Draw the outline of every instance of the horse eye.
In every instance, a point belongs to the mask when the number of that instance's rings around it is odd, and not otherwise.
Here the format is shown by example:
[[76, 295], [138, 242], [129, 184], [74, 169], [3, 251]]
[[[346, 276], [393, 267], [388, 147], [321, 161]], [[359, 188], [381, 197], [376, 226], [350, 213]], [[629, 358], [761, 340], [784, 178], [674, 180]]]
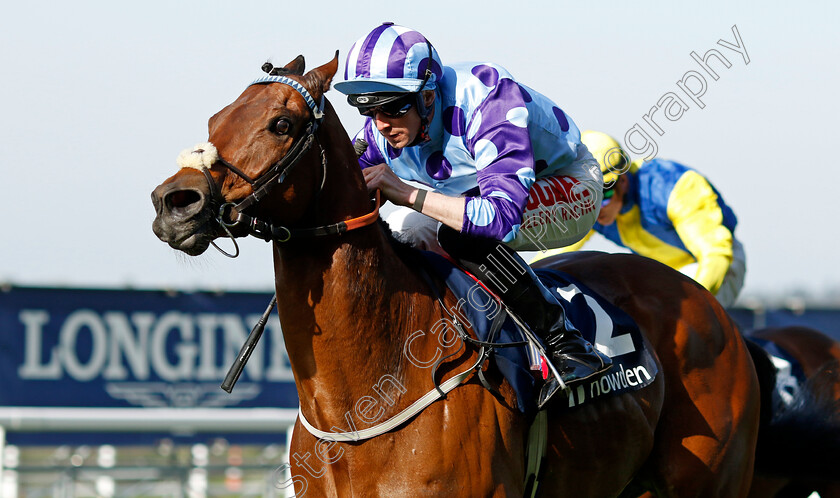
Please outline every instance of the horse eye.
[[291, 127], [291, 125], [289, 121], [283, 118], [282, 118], [275, 121], [272, 128], [274, 133], [276, 133], [280, 135], [284, 135], [288, 133]]

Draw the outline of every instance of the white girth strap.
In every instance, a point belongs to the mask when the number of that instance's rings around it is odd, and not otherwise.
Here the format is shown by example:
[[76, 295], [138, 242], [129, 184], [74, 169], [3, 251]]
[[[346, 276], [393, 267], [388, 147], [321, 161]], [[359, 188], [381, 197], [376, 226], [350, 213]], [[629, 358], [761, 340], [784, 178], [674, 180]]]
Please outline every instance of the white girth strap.
[[[440, 391], [434, 389], [391, 418], [370, 428], [352, 432], [327, 432], [319, 430], [307, 421], [302, 412], [299, 409], [299, 418], [302, 424], [311, 434], [320, 439], [329, 441], [350, 442], [359, 441], [373, 438], [388, 432], [398, 427], [422, 411], [441, 397]], [[440, 390], [444, 393], [448, 393], [467, 379], [474, 370], [478, 368], [483, 360], [483, 355], [479, 354], [478, 360], [472, 367], [449, 379], [440, 385]]]

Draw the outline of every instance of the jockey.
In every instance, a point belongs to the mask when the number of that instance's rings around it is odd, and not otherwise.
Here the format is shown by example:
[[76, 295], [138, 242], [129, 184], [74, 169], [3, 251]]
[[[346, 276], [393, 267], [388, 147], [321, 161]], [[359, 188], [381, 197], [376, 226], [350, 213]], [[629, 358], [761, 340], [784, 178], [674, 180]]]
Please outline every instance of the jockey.
[[596, 230], [613, 242], [638, 254], [655, 259], [673, 268], [686, 272], [696, 266], [693, 278], [716, 296], [719, 302], [726, 308], [734, 303], [742, 287], [746, 270], [745, 254], [742, 245], [734, 236], [737, 218], [712, 184], [698, 172], [676, 162], [658, 159], [643, 162], [639, 160], [630, 163], [617, 141], [608, 135], [597, 131], [583, 131], [582, 140], [599, 162], [605, 181], [604, 201], [597, 222], [587, 236], [575, 244], [543, 254], [538, 258], [580, 249]]
[[[579, 131], [572, 120], [549, 99], [513, 79], [505, 69], [492, 63], [464, 63], [444, 67], [433, 45], [419, 32], [386, 22], [358, 40], [349, 50], [344, 79], [334, 87], [348, 96], [347, 101], [368, 119], [354, 140], [368, 189], [379, 189], [384, 197], [403, 209], [387, 219], [390, 225], [417, 246], [441, 252], [441, 248], [494, 292], [544, 341], [551, 361], [566, 385], [609, 370], [612, 361], [589, 344], [566, 318], [562, 307], [515, 250], [534, 250], [543, 243], [558, 248], [578, 241], [593, 227], [600, 205], [603, 186], [599, 165], [579, 140]], [[561, 385], [553, 377], [542, 386], [538, 404], [542, 407]], [[417, 182], [431, 189], [413, 187], [402, 180]], [[552, 223], [551, 216], [562, 216], [562, 224]]]

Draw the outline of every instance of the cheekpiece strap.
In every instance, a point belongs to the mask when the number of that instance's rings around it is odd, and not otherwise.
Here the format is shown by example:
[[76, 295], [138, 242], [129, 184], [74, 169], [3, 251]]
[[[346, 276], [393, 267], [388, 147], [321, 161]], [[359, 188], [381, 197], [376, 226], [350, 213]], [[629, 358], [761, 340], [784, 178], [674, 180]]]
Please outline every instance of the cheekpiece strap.
[[257, 84], [280, 83], [290, 86], [300, 93], [313, 113], [313, 116], [316, 121], [320, 121], [323, 117], [324, 98], [322, 95], [320, 103], [316, 103], [314, 99], [308, 91], [298, 82], [288, 77], [277, 75], [267, 75], [254, 80], [249, 86]]

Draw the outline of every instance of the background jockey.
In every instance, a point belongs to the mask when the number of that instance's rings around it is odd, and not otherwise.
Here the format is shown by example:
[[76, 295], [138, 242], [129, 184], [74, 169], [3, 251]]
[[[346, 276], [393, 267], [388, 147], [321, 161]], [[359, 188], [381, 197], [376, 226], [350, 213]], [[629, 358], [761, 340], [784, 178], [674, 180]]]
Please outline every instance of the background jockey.
[[698, 172], [676, 162], [660, 159], [654, 159], [643, 163], [639, 160], [630, 163], [617, 141], [608, 135], [597, 131], [583, 131], [582, 140], [599, 162], [605, 181], [604, 199], [597, 222], [587, 236], [575, 244], [544, 253], [538, 258], [580, 249], [596, 230], [615, 243], [641, 255], [655, 259], [673, 268], [686, 270], [687, 266], [696, 263], [695, 280], [714, 294], [722, 305], [731, 306], [735, 301], [743, 285], [746, 267], [743, 247], [733, 234], [738, 220], [713, 185]]
[[[578, 127], [553, 102], [539, 93], [515, 81], [505, 69], [492, 63], [467, 63], [444, 66], [432, 44], [419, 32], [386, 22], [358, 40], [349, 51], [344, 78], [334, 88], [348, 95], [348, 102], [368, 118], [355, 140], [358, 152], [363, 141], [369, 145], [359, 159], [369, 189], [380, 189], [384, 197], [405, 209], [388, 220], [394, 230], [404, 232], [416, 246], [434, 250], [442, 248], [492, 290], [544, 340], [552, 362], [566, 383], [582, 380], [610, 368], [611, 360], [593, 348], [566, 319], [562, 307], [514, 250], [534, 250], [536, 239], [552, 248], [576, 243], [593, 227], [600, 206], [603, 184], [598, 164], [580, 141]], [[569, 206], [565, 228], [552, 225], [548, 216], [559, 202]], [[552, 377], [541, 389], [539, 404], [543, 405], [559, 386]], [[433, 189], [415, 188], [401, 180], [416, 181]], [[543, 196], [534, 196], [536, 185]]]

